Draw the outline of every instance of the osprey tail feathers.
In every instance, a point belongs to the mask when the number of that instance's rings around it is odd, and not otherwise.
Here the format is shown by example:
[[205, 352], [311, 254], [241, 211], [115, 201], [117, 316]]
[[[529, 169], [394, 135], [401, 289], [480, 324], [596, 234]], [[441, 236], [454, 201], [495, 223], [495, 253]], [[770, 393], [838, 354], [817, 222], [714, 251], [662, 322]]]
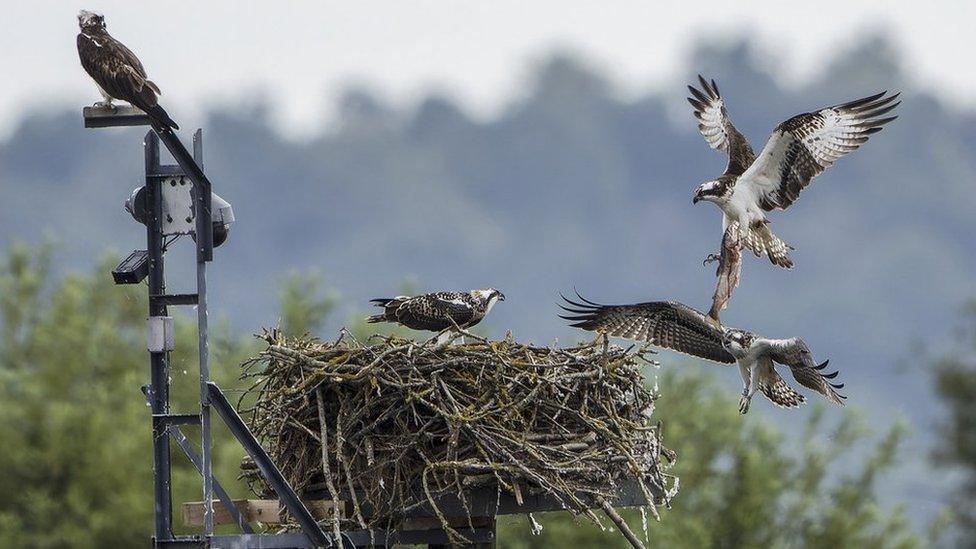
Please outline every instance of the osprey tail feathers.
[[793, 268], [793, 262], [789, 255], [790, 251], [794, 249], [780, 238], [771, 232], [766, 222], [760, 222], [753, 225], [750, 231], [744, 235], [742, 241], [744, 247], [752, 251], [756, 255], [760, 257], [766, 255], [774, 265], [784, 268], [789, 269]]
[[794, 408], [798, 407], [806, 401], [806, 398], [791, 387], [779, 375], [775, 370], [771, 360], [767, 359], [764, 361], [760, 360], [760, 363], [756, 365], [758, 376], [758, 389], [772, 402], [776, 405], [785, 408]]
[[396, 320], [395, 311], [402, 305], [404, 298], [399, 297], [395, 298], [381, 298], [369, 300], [376, 306], [384, 308], [384, 313], [370, 316], [366, 319], [368, 323], [376, 323]]
[[157, 104], [144, 109], [148, 116], [156, 123], [167, 128], [171, 128], [175, 130], [179, 130], [179, 127], [176, 122], [172, 120], [166, 111], [159, 105]]

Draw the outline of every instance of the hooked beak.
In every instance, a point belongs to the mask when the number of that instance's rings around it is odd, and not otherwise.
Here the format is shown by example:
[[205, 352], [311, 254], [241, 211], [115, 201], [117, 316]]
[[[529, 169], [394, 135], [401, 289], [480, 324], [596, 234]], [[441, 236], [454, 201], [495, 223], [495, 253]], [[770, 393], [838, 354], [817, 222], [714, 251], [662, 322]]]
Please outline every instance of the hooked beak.
[[500, 292], [498, 294], [498, 299], [499, 301], [503, 301], [506, 299], [505, 295]]
[[697, 189], [693, 198], [693, 204], [697, 204], [701, 199], [702, 201], [701, 189]]

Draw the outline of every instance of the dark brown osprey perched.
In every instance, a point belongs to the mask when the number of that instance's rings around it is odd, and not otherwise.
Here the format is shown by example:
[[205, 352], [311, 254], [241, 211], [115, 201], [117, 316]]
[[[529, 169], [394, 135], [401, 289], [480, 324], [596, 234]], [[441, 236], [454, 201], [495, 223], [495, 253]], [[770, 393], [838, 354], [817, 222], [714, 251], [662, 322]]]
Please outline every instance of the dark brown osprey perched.
[[713, 201], [723, 212], [723, 232], [734, 222], [738, 222], [741, 245], [759, 256], [766, 255], [777, 266], [789, 268], [794, 264], [789, 256], [790, 247], [770, 231], [765, 213], [774, 209], [787, 209], [814, 177], [820, 174], [845, 154], [853, 151], [897, 117], [883, 117], [900, 103], [895, 101], [899, 94], [885, 96], [887, 92], [792, 117], [776, 127], [757, 157], [748, 141], [733, 125], [716, 84], [699, 76], [701, 90], [688, 86], [692, 96], [688, 100], [694, 108], [700, 132], [711, 147], [727, 153], [729, 159], [724, 175], [698, 186], [692, 202]]
[[739, 407], [742, 414], [747, 412], [753, 395], [759, 390], [775, 405], [793, 409], [806, 401], [805, 397], [793, 389], [775, 370], [774, 363], [786, 365], [798, 383], [819, 393], [832, 402], [843, 405], [844, 397], [836, 392], [844, 385], [831, 383], [839, 372], [822, 373], [829, 360], [817, 365], [807, 344], [801, 338], [779, 339], [768, 339], [743, 330], [717, 326], [709, 322], [703, 313], [678, 302], [649, 302], [625, 305], [602, 305], [585, 299], [578, 295], [580, 302], [563, 298], [567, 304], [559, 306], [569, 313], [559, 317], [572, 321], [572, 326], [608, 335], [649, 342], [654, 345], [722, 364], [737, 363], [744, 385]]
[[401, 296], [390, 298], [372, 299], [371, 303], [384, 308], [384, 313], [367, 317], [368, 323], [389, 322], [396, 323], [412, 329], [437, 332], [456, 327], [465, 329], [476, 325], [489, 313], [496, 302], [505, 300], [505, 295], [492, 287], [468, 292], [436, 292], [413, 297]]
[[103, 16], [98, 14], [82, 10], [78, 16], [80, 31], [77, 37], [77, 46], [82, 66], [95, 82], [104, 98], [104, 102], [95, 103], [99, 106], [112, 107], [112, 99], [123, 100], [146, 112], [156, 126], [180, 129], [177, 125], [157, 102], [157, 97], [161, 92], [156, 84], [149, 80], [143, 65], [131, 50], [108, 34]]

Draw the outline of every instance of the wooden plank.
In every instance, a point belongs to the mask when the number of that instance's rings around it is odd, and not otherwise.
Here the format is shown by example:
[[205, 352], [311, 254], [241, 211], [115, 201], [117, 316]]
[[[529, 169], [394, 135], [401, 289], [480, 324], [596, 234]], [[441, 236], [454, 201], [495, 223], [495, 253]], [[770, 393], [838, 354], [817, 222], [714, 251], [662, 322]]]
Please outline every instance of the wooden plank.
[[[204, 522], [204, 506], [202, 501], [200, 502], [186, 502], [182, 504], [182, 517], [184, 525], [193, 526], [202, 526]], [[232, 524], [233, 520], [230, 514], [218, 499], [213, 501], [214, 521], [215, 524]], [[247, 518], [247, 511], [248, 504], [247, 500], [234, 500], [233, 503], [245, 518]]]
[[[283, 512], [279, 500], [248, 500], [232, 500], [247, 522], [260, 522], [266, 524], [281, 524]], [[182, 506], [182, 513], [183, 523], [188, 526], [202, 526], [204, 519], [204, 510], [203, 502], [184, 502]], [[313, 516], [317, 520], [326, 520], [333, 518], [333, 511], [336, 507], [331, 500], [311, 500], [304, 502]], [[218, 500], [213, 500], [214, 524], [234, 524], [233, 519], [230, 514]], [[340, 516], [344, 516], [345, 502], [340, 502], [338, 509]]]
[[249, 522], [256, 521], [268, 524], [279, 524], [282, 512], [282, 506], [278, 500], [254, 500], [249, 502], [243, 513]]

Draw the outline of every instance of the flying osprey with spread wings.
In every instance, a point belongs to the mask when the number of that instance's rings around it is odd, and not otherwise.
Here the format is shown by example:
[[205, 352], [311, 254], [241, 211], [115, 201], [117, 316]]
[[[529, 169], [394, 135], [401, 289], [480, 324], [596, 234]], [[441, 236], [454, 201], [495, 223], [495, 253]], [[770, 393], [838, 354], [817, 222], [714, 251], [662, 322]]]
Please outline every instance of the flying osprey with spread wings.
[[412, 329], [438, 332], [456, 327], [466, 329], [475, 326], [490, 312], [496, 302], [505, 300], [505, 295], [492, 287], [464, 292], [436, 292], [413, 297], [403, 296], [370, 300], [375, 305], [384, 308], [384, 313], [367, 317], [368, 323], [389, 322], [396, 323]]
[[157, 126], [180, 129], [156, 100], [161, 93], [157, 85], [150, 80], [142, 64], [132, 51], [108, 34], [103, 16], [98, 14], [82, 10], [78, 16], [80, 31], [77, 37], [77, 46], [82, 66], [95, 82], [104, 98], [103, 102], [96, 103], [96, 106], [113, 107], [112, 103], [114, 99], [123, 100], [144, 111]]
[[679, 302], [650, 302], [626, 305], [600, 305], [577, 295], [581, 301], [573, 301], [563, 297], [567, 304], [559, 306], [569, 313], [560, 317], [573, 322], [572, 326], [609, 335], [648, 342], [652, 344], [722, 364], [737, 364], [744, 383], [739, 409], [744, 415], [748, 410], [752, 396], [759, 390], [775, 405], [793, 409], [806, 401], [805, 397], [792, 388], [775, 370], [774, 363], [788, 366], [795, 380], [802, 385], [819, 393], [832, 402], [843, 405], [844, 397], [836, 392], [844, 385], [831, 383], [838, 373], [822, 373], [829, 361], [817, 364], [805, 342], [801, 338], [779, 339], [768, 339], [744, 330], [716, 326], [708, 322], [704, 314]]
[[738, 221], [742, 246], [753, 251], [758, 256], [766, 255], [777, 266], [789, 268], [794, 264], [789, 256], [790, 246], [770, 231], [765, 213], [775, 209], [787, 209], [814, 177], [833, 165], [836, 160], [857, 148], [898, 116], [883, 117], [900, 103], [895, 101], [899, 94], [887, 96], [885, 92], [846, 103], [795, 116], [778, 125], [757, 157], [748, 141], [733, 125], [716, 84], [698, 76], [702, 90], [687, 86], [693, 97], [687, 98], [694, 108], [700, 131], [710, 147], [727, 153], [729, 160], [724, 174], [716, 179], [705, 182], [696, 189], [693, 202], [706, 201], [714, 202], [723, 212], [723, 231], [734, 221]]

